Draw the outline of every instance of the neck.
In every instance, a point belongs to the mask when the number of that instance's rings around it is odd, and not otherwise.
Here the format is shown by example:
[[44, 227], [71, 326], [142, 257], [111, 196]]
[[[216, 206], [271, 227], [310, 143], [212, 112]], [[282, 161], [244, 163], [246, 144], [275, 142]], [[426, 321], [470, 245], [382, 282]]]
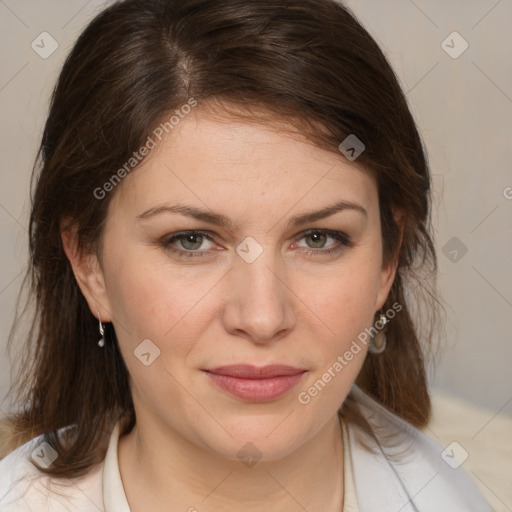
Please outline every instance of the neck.
[[310, 439], [297, 450], [282, 459], [269, 461], [259, 461], [252, 465], [244, 465], [239, 461], [227, 460], [212, 452], [197, 446], [170, 429], [156, 423], [137, 423], [130, 433], [120, 438], [118, 449], [119, 466], [124, 487], [132, 512], [151, 510], [157, 512], [165, 510], [206, 511], [238, 509], [242, 506], [246, 512], [275, 511], [284, 512], [302, 510], [310, 512], [341, 512], [343, 504], [343, 441], [339, 419], [337, 413]]

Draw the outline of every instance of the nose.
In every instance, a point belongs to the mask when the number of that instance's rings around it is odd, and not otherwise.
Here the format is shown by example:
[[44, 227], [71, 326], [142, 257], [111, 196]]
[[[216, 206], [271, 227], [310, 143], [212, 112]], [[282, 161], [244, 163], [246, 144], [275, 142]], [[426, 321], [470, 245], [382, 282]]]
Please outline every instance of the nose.
[[242, 256], [236, 258], [233, 269], [229, 273], [226, 282], [226, 300], [223, 317], [224, 325], [227, 331], [234, 336], [243, 337], [257, 344], [267, 344], [286, 336], [294, 327], [296, 320], [294, 301], [297, 300], [286, 280], [286, 270], [280, 258], [269, 248], [264, 248], [260, 256], [255, 260], [251, 262], [244, 260]]

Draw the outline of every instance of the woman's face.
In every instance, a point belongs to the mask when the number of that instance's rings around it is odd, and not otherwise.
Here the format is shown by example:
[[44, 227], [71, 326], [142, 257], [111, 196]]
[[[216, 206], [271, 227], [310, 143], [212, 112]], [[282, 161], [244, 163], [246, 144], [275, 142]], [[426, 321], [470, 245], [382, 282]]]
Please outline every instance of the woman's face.
[[[86, 277], [82, 289], [95, 316], [99, 310], [102, 320], [113, 322], [130, 376], [138, 423], [155, 423], [198, 447], [234, 461], [248, 441], [269, 461], [291, 453], [312, 437], [335, 416], [364, 362], [366, 345], [349, 360], [344, 356], [358, 336], [373, 324], [375, 312], [383, 306], [394, 277], [394, 268], [382, 268], [382, 247], [377, 186], [374, 178], [340, 154], [334, 154], [264, 126], [210, 117], [198, 110], [183, 119], [151, 152], [142, 165], [126, 177], [116, 188], [105, 227], [102, 266]], [[214, 376], [207, 371], [226, 365], [251, 365], [258, 366], [288, 365], [302, 371], [298, 376], [259, 380]], [[345, 201], [346, 208], [302, 222], [301, 218]], [[333, 371], [340, 356], [345, 362], [341, 370]]]

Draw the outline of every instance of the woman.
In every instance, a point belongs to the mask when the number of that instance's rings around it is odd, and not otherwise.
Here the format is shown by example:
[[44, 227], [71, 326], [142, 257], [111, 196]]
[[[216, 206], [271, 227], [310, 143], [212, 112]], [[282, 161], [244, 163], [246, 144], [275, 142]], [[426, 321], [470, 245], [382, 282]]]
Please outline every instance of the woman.
[[435, 298], [423, 302], [432, 319], [412, 321], [413, 302], [429, 294], [437, 265], [430, 229], [430, 174], [419, 136], [398, 81], [381, 50], [348, 9], [330, 0], [275, 1], [271, 0], [127, 0], [112, 4], [89, 24], [70, 53], [55, 88], [41, 144], [30, 222], [30, 269], [27, 279], [37, 307], [17, 390], [20, 411], [5, 425], [10, 441], [0, 465], [0, 510], [211, 511], [239, 509], [254, 511], [491, 511], [461, 466], [454, 470], [443, 461], [440, 448], [419, 431], [429, 422], [430, 406], [424, 359], [439, 305]]

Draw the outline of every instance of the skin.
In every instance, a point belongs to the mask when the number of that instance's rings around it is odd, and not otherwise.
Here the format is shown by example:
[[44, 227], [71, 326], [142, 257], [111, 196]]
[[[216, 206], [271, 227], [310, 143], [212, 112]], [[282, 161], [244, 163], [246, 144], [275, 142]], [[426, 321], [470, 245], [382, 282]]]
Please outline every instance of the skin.
[[[306, 406], [298, 402], [298, 394], [312, 386], [364, 330], [374, 324], [375, 313], [384, 305], [397, 268], [382, 265], [382, 245], [377, 185], [374, 177], [357, 164], [274, 127], [208, 115], [202, 108], [188, 115], [114, 191], [105, 227], [100, 265], [95, 255], [78, 252], [73, 231], [63, 232], [64, 248], [92, 313], [114, 326], [129, 373], [137, 421], [133, 431], [120, 439], [118, 450], [120, 471], [128, 501], [133, 511], [194, 510], [206, 511], [233, 510], [260, 511], [340, 511], [343, 503], [343, 445], [337, 412], [356, 378], [366, 356], [365, 346]], [[200, 370], [235, 363], [267, 364], [280, 362], [308, 370], [299, 384], [283, 396], [266, 403], [248, 403], [221, 390]], [[177, 202], [223, 214], [237, 226], [232, 230], [178, 214], [163, 213], [141, 220], [137, 216], [153, 207]], [[288, 220], [295, 215], [318, 210], [341, 200], [357, 203], [367, 211], [367, 216], [352, 208], [304, 225], [287, 227]], [[179, 240], [164, 248], [159, 242], [164, 236], [186, 230], [206, 230], [214, 239]], [[160, 356], [146, 367], [133, 353], [143, 339], [149, 339], [160, 349]], [[250, 235], [264, 251], [250, 264], [236, 253], [237, 246]], [[251, 468], [241, 463], [236, 454], [248, 441], [255, 445], [263, 457]], [[346, 232], [354, 245], [345, 247], [328, 235], [303, 235], [309, 229]], [[202, 257], [178, 257], [170, 247], [187, 252], [206, 251]], [[322, 256], [320, 250], [340, 247], [338, 251]]]

